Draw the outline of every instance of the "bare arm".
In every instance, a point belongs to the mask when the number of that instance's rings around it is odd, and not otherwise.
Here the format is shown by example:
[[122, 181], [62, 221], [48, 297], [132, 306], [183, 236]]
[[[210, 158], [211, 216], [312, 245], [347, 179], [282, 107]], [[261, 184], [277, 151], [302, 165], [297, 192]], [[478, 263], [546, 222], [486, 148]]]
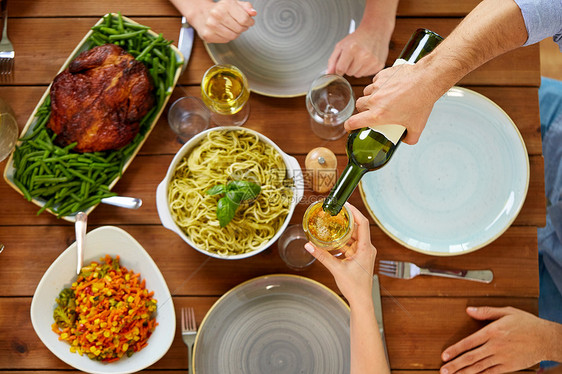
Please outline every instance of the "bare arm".
[[390, 39], [394, 29], [396, 12], [398, 0], [367, 0], [363, 16], [359, 26], [355, 31], [344, 38], [336, 45], [332, 54], [328, 62], [327, 73], [330, 74], [334, 73], [359, 77], [375, 74], [384, 67], [388, 54]]
[[351, 374], [381, 374], [390, 373], [387, 363], [382, 342], [375, 315], [372, 297], [373, 269], [376, 256], [376, 248], [371, 244], [369, 222], [355, 207], [350, 205], [357, 227], [353, 235], [355, 242], [345, 254], [346, 258], [342, 260], [335, 257], [323, 249], [315, 248], [310, 242], [304, 247], [310, 252], [332, 273], [340, 290], [349, 302], [351, 313], [350, 322]]
[[256, 12], [249, 2], [233, 0], [223, 0], [216, 2], [212, 0], [170, 0], [172, 3], [195, 29], [200, 37], [205, 41], [211, 43], [225, 43], [235, 39], [243, 32], [253, 25]]
[[361, 112], [349, 118], [345, 125], [348, 130], [380, 124], [397, 123], [406, 126], [408, 130], [404, 142], [410, 144], [417, 143], [436, 100], [468, 73], [495, 57], [523, 45], [527, 38], [527, 33], [520, 10], [513, 0], [483, 0], [434, 51], [414, 65], [403, 65], [386, 69], [378, 73], [373, 79], [373, 83], [365, 88], [363, 97], [357, 100], [357, 109]]

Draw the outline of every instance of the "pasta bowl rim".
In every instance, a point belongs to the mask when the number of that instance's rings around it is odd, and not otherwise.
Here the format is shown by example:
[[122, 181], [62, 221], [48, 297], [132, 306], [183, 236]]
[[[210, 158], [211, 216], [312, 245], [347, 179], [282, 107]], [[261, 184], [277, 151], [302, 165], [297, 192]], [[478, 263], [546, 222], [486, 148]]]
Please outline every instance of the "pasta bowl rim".
[[[233, 126], [223, 126], [210, 128], [196, 135], [186, 142], [177, 152], [171, 162], [167, 170], [166, 175], [157, 188], [156, 195], [156, 202], [158, 214], [162, 224], [166, 228], [172, 231], [182, 238], [185, 242], [198, 251], [208, 256], [220, 259], [234, 260], [247, 258], [258, 254], [264, 251], [277, 241], [279, 237], [287, 227], [297, 205], [304, 195], [304, 182], [302, 178], [295, 178], [295, 175], [302, 174], [302, 170], [297, 160], [283, 151], [278, 145], [266, 136], [255, 130]], [[209, 132], [226, 130], [229, 131], [244, 131], [257, 135], [260, 140], [273, 147], [281, 156], [288, 171], [289, 177], [293, 177], [295, 182], [292, 188], [293, 195], [289, 211], [282, 225], [272, 238], [267, 241], [261, 248], [246, 253], [231, 255], [221, 255], [210, 251], [195, 244], [187, 234], [176, 224], [171, 215], [168, 200], [168, 187], [173, 174], [180, 160], [206, 137]]]

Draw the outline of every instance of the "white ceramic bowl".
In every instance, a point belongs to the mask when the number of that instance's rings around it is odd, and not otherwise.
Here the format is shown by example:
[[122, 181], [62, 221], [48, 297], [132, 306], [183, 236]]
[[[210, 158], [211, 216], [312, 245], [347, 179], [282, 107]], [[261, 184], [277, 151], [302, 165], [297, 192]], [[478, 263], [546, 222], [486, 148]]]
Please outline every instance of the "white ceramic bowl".
[[58, 335], [51, 330], [51, 326], [54, 322], [53, 313], [59, 293], [76, 279], [76, 242], [67, 248], [53, 263], [48, 269], [39, 283], [33, 297], [30, 310], [32, 325], [40, 339], [52, 353], [69, 365], [84, 372], [104, 374], [121, 374], [137, 372], [151, 365], [157, 361], [167, 352], [171, 345], [175, 334], [176, 320], [172, 298], [165, 281], [156, 264], [145, 250], [132, 236], [122, 229], [111, 226], [104, 226], [87, 233], [84, 264], [96, 261], [108, 254], [114, 257], [119, 254], [121, 264], [130, 270], [140, 273], [141, 277], [146, 280], [146, 288], [150, 291], [154, 291], [154, 297], [157, 301], [157, 313], [156, 318], [158, 325], [148, 340], [148, 345], [130, 357], [124, 357], [116, 362], [106, 363], [89, 359], [86, 355], [82, 356], [70, 352], [70, 345], [66, 342], [58, 340]]
[[[304, 192], [304, 181], [302, 175], [302, 171], [298, 162], [295, 158], [284, 153], [275, 143], [265, 136], [254, 130], [233, 126], [235, 127], [221, 127], [211, 128], [198, 134], [185, 143], [175, 156], [170, 165], [163, 181], [158, 185], [156, 195], [156, 201], [158, 213], [163, 226], [179, 235], [183, 240], [198, 251], [212, 257], [224, 259], [241, 259], [253, 256], [265, 250], [275, 242], [287, 227], [297, 204], [302, 199]], [[260, 248], [250, 252], [239, 254], [226, 256], [211, 252], [196, 245], [183, 231], [174, 221], [170, 212], [167, 195], [169, 183], [178, 164], [186, 155], [206, 137], [208, 132], [215, 131], [225, 131], [223, 130], [236, 131], [245, 131], [257, 135], [261, 141], [273, 147], [282, 157], [287, 168], [288, 178], [293, 178], [294, 182], [292, 199], [289, 212], [286, 217], [284, 223], [273, 237]]]

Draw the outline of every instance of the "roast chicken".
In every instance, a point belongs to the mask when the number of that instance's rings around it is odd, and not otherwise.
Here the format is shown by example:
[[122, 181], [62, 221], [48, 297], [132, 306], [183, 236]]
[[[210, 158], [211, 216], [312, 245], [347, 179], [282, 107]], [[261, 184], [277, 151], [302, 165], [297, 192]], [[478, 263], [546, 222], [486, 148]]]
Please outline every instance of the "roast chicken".
[[78, 142], [74, 150], [78, 152], [92, 152], [118, 149], [129, 143], [139, 131], [139, 122], [154, 105], [153, 85], [146, 66], [120, 47], [113, 44], [107, 44], [90, 49], [82, 53], [70, 63], [69, 67], [55, 78], [51, 87], [51, 117], [47, 126], [57, 134], [55, 141], [58, 145], [65, 146], [74, 142]]

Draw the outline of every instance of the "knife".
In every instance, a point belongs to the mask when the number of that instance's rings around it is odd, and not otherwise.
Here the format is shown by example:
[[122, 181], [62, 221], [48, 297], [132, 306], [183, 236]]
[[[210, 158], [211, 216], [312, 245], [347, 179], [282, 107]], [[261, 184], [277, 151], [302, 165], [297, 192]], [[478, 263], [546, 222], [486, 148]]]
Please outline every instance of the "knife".
[[387, 362], [390, 369], [390, 363], [385, 339], [383, 319], [382, 310], [381, 300], [379, 279], [377, 273], [373, 277], [373, 281], [372, 294], [375, 313], [376, 320], [378, 325], [383, 345]]
[[185, 17], [182, 17], [180, 32], [178, 43], [178, 48], [184, 57], [184, 62], [181, 70], [181, 74], [183, 74], [187, 66], [188, 61], [192, 50], [194, 38], [194, 31], [187, 21]]

